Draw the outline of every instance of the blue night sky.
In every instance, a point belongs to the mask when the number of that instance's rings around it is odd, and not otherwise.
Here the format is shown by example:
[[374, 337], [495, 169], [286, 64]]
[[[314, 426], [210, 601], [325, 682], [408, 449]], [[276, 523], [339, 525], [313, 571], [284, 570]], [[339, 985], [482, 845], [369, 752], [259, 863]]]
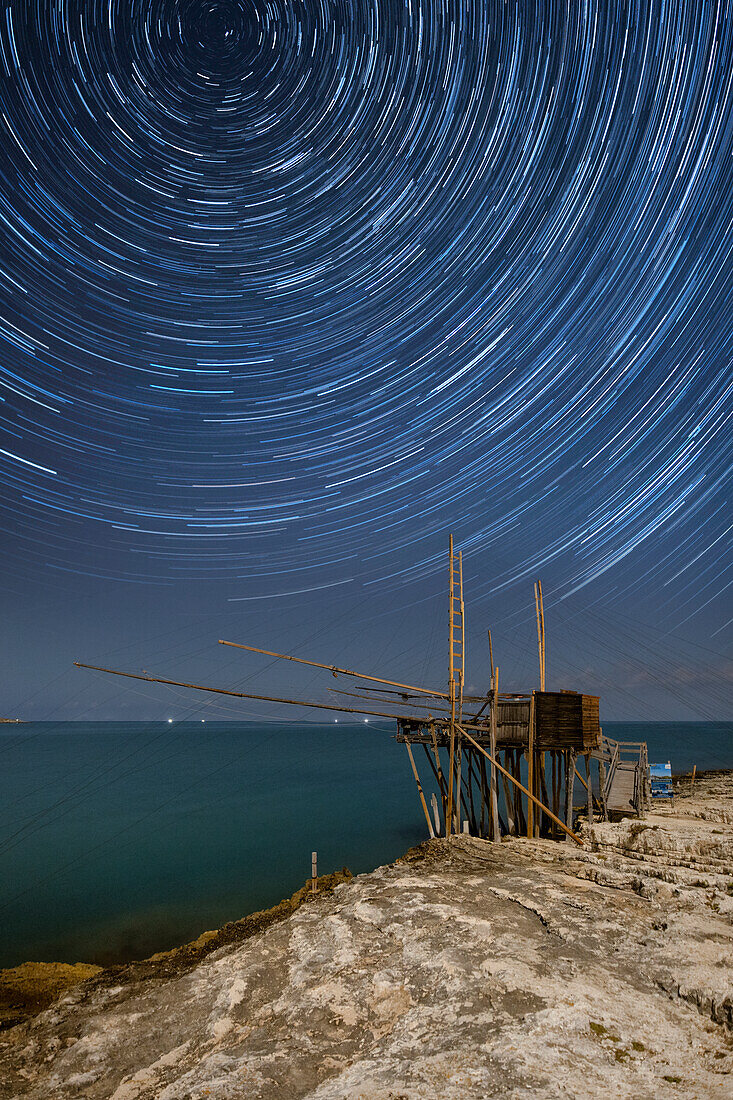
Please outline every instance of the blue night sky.
[[489, 625], [505, 691], [537, 686], [532, 581], [541, 576], [546, 591], [548, 685], [598, 693], [607, 718], [729, 718], [733, 697], [730, 505], [733, 257], [733, 3], [714, 0], [4, 0], [0, 22], [0, 474], [2, 523], [0, 715], [48, 718], [281, 715], [281, 709], [207, 699], [75, 670], [74, 658], [249, 690], [327, 698], [328, 678], [216, 646], [221, 636], [439, 687], [446, 677], [446, 548], [450, 530], [465, 553], [469, 689], [485, 689]]

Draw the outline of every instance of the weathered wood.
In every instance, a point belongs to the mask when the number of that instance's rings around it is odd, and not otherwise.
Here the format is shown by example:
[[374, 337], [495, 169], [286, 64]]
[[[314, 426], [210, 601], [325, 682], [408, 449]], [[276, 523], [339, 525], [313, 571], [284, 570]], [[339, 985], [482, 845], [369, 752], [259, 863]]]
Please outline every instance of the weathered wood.
[[602, 819], [607, 822], [609, 818], [606, 795], [606, 779], [605, 766], [602, 760], [598, 760], [599, 782], [599, 789], [601, 804]]
[[506, 771], [498, 761], [492, 759], [488, 753], [466, 732], [462, 731], [464, 737], [481, 753], [514, 783], [518, 786], [529, 799], [552, 817], [565, 833], [571, 837], [582, 847], [584, 846], [584, 841], [570, 829], [566, 827], [562, 821], [554, 816], [550, 810], [525, 787]]
[[541, 581], [536, 581], [534, 587], [537, 624], [540, 682], [540, 691], [545, 692], [545, 651], [544, 628], [544, 614]]
[[[528, 768], [528, 786], [533, 798], [535, 789], [534, 776], [535, 734], [535, 724], [536, 706], [535, 697], [536, 693], [533, 690], [530, 704], [530, 708], [528, 734], [528, 748], [527, 752]], [[532, 801], [529, 801], [527, 809], [527, 837], [534, 837], [534, 806]]]
[[[490, 777], [490, 785], [491, 838], [495, 841], [500, 839], [498, 815], [497, 788], [497, 770], [492, 763]], [[491, 757], [496, 757], [496, 742], [498, 707], [498, 686], [499, 670], [497, 666], [494, 673], [493, 684], [493, 697], [491, 709], [490, 744]]]
[[[526, 834], [527, 824], [521, 791], [517, 785], [513, 785], [514, 797], [515, 818], [517, 822], [518, 835]], [[521, 750], [515, 749], [512, 754], [513, 758], [513, 764], [512, 771], [515, 779], [521, 784], [521, 767], [522, 755]]]
[[[550, 802], [546, 781], [546, 776], [545, 753], [539, 754], [539, 781], [541, 797], [547, 806]], [[545, 834], [545, 830], [549, 830], [549, 824], [543, 820], [541, 822], [541, 833]]]
[[411, 747], [409, 743], [405, 743], [409, 757], [413, 773], [417, 786], [420, 799], [423, 809], [428, 827], [430, 839], [434, 838], [435, 835], [425, 799], [422, 786], [420, 781], [419, 776], [414, 759]]
[[591, 758], [590, 754], [585, 754], [585, 762], [587, 781], [586, 787], [587, 791], [587, 810], [588, 824], [593, 825], [593, 802], [592, 787], [591, 764]]
[[[423, 742], [423, 747], [427, 759], [432, 771], [440, 792], [443, 808], [445, 805], [445, 798], [443, 790], [442, 777], [436, 767], [430, 754], [430, 750], [427, 744]], [[441, 835], [442, 829], [439, 824], [436, 828], [436, 835]], [[435, 803], [437, 807], [437, 798]]]
[[344, 675], [372, 682], [386, 684], [399, 688], [424, 694], [439, 698], [448, 699], [447, 693], [430, 689], [424, 687], [406, 684], [372, 676], [332, 665], [317, 662], [297, 657], [242, 644], [219, 639], [219, 644], [298, 663], [304, 664], [329, 671], [335, 676]]
[[479, 769], [479, 776], [481, 800], [480, 835], [485, 837], [488, 827], [486, 821], [488, 802], [488, 788], [486, 768], [486, 763], [484, 758], [479, 755], [477, 757]]
[[571, 828], [573, 821], [573, 809], [574, 783], [576, 771], [575, 764], [576, 754], [571, 748], [565, 752], [566, 759], [565, 780], [565, 815], [566, 827]]
[[576, 752], [586, 752], [592, 749], [600, 748], [601, 740], [598, 697], [565, 691], [557, 692], [536, 692], [535, 709], [536, 742], [539, 750], [574, 748]]
[[455, 757], [455, 702], [453, 699], [452, 706], [453, 713], [450, 724], [449, 765], [448, 791], [446, 817], [446, 836], [450, 836], [454, 830], [455, 817], [454, 802], [454, 779]]
[[397, 719], [399, 721], [421, 723], [422, 719], [416, 716], [377, 711], [361, 708], [351, 708], [322, 703], [316, 703], [305, 700], [270, 696], [235, 691], [186, 682], [175, 681], [171, 679], [131, 673], [74, 661], [74, 666], [147, 682], [176, 686], [239, 698], [273, 702], [352, 714], [364, 714]]
[[435, 759], [437, 775], [440, 788], [443, 811], [443, 818], [446, 825], [446, 835], [448, 835], [447, 824], [448, 820], [447, 803], [447, 791], [444, 774], [442, 770], [434, 723], [430, 727], [430, 733], [433, 752]]
[[[502, 781], [507, 818], [507, 830], [510, 835], [517, 835], [516, 822], [514, 812], [514, 806], [513, 791], [506, 776], [502, 773]], [[507, 754], [505, 751], [505, 767], [507, 762]]]

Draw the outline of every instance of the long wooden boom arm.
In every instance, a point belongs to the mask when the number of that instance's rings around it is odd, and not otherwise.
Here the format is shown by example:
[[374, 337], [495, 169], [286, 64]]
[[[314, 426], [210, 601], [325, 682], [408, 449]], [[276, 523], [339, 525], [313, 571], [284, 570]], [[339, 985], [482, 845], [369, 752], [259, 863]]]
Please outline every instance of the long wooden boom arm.
[[169, 679], [131, 673], [78, 662], [74, 662], [75, 666], [138, 680], [227, 695], [232, 697], [265, 701], [357, 714], [365, 714], [395, 719], [412, 720], [416, 722], [422, 722], [421, 718], [385, 712], [380, 712], [358, 708], [349, 708], [294, 699], [267, 696], [240, 692], [190, 683], [176, 681]]
[[439, 698], [449, 698], [448, 693], [375, 677], [354, 671], [301, 658], [238, 643], [227, 641], [219, 639], [219, 644], [242, 649], [253, 652], [308, 665], [314, 667], [325, 669], [335, 675], [341, 674], [378, 683], [387, 684], [397, 688], [400, 688]]
[[[74, 661], [75, 667], [82, 668], [153, 683], [157, 683], [220, 694], [232, 697], [280, 703], [353, 714], [363, 714], [394, 719], [404, 722], [413, 722], [419, 725], [425, 725], [425, 717], [357, 708], [342, 707], [329, 704], [286, 698], [239, 692], [228, 689], [223, 689], [164, 678], [126, 672]], [[483, 731], [484, 727], [464, 723], [464, 727]]]

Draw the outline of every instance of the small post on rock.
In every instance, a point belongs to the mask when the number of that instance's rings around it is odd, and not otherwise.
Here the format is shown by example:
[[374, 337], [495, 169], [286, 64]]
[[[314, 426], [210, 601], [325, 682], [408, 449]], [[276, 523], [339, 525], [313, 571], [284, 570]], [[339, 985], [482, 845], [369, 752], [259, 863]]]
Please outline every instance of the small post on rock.
[[315, 894], [317, 890], [317, 852], [313, 851], [312, 854], [312, 874], [311, 878], [312, 886], [312, 894]]

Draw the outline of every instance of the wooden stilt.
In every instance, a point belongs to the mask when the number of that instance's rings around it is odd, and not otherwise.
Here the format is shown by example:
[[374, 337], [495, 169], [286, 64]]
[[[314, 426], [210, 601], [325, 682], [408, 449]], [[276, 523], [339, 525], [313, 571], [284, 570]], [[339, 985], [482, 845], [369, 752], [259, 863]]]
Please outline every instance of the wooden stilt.
[[517, 823], [518, 835], [523, 835], [527, 832], [527, 822], [524, 810], [522, 795], [519, 785], [521, 782], [521, 769], [522, 753], [520, 749], [516, 749], [513, 753], [513, 775], [517, 782], [517, 785], [513, 786], [515, 802], [515, 816]]
[[[538, 769], [539, 775], [540, 796], [545, 804], [549, 806], [550, 800], [547, 788], [545, 768], [544, 764], [545, 760], [545, 753], [539, 754], [540, 768]], [[540, 835], [544, 835], [549, 831], [550, 825], [549, 821], [544, 820], [544, 814], [541, 819]]]
[[565, 809], [565, 818], [567, 827], [570, 828], [573, 823], [573, 809], [574, 787], [575, 773], [576, 775], [575, 761], [576, 753], [572, 750], [566, 750], [566, 775], [565, 798], [566, 802]]
[[[504, 774], [502, 774], [502, 781], [505, 803], [507, 819], [507, 830], [510, 835], [517, 835], [516, 822], [514, 812], [514, 804], [513, 791], [508, 780]], [[508, 754], [505, 750], [504, 760], [505, 768], [509, 762], [508, 759]], [[511, 766], [506, 770], [510, 770]]]
[[[534, 779], [535, 731], [535, 693], [533, 690], [530, 703], [527, 758], [528, 762], [528, 781], [527, 786], [533, 797], [535, 788]], [[534, 837], [534, 804], [531, 798], [527, 807], [527, 837]]]
[[[559, 814], [559, 802], [557, 784], [557, 774], [558, 770], [557, 753], [553, 750], [550, 754], [551, 764], [551, 771], [552, 809], [555, 814]], [[551, 832], [554, 840], [556, 833], [556, 829], [552, 825]]]
[[587, 808], [588, 824], [593, 825], [593, 802], [592, 787], [591, 764], [591, 757], [589, 753], [585, 755], [585, 762], [587, 781]]
[[462, 736], [470, 743], [514, 783], [519, 786], [532, 802], [536, 803], [540, 809], [544, 810], [562, 829], [565, 833], [574, 839], [580, 846], [584, 846], [583, 840], [575, 834], [572, 830], [567, 828], [560, 819], [555, 817], [550, 810], [525, 787], [517, 782], [511, 775], [476, 742], [465, 730], [461, 730]]
[[417, 786], [420, 799], [423, 809], [428, 827], [430, 839], [434, 838], [435, 834], [428, 810], [419, 776], [414, 759], [410, 744], [405, 742], [413, 773]]
[[[443, 810], [445, 807], [445, 801], [446, 801], [442, 774], [437, 768], [432, 758], [427, 744], [423, 743], [425, 754], [434, 776], [440, 793]], [[443, 829], [438, 825], [436, 835], [441, 835]]]
[[479, 768], [479, 777], [481, 800], [480, 831], [479, 835], [483, 837], [487, 834], [487, 819], [488, 795], [488, 789], [485, 759], [479, 755], [477, 759]]
[[[500, 839], [497, 796], [497, 769], [492, 763], [490, 775], [490, 785], [491, 838], [495, 841]], [[493, 694], [490, 719], [490, 743], [491, 757], [496, 758], [496, 749], [498, 718], [498, 684], [499, 672], [498, 667], [494, 670], [493, 687]]]
[[[457, 728], [455, 749], [456, 757], [456, 783], [457, 791], [462, 793], [462, 756], [461, 735]], [[461, 831], [461, 804], [464, 800], [461, 793], [461, 797], [456, 799], [455, 816], [456, 817], [455, 830], [458, 835]]]
[[599, 790], [601, 805], [602, 819], [607, 822], [609, 818], [606, 795], [606, 779], [605, 766], [602, 760], [599, 759], [598, 763], [599, 781]]
[[447, 805], [448, 795], [445, 781], [445, 777], [441, 766], [440, 757], [434, 723], [430, 725], [430, 731], [432, 747], [435, 760], [436, 770], [440, 787], [443, 812], [443, 818], [446, 824], [446, 835], [448, 835], [447, 827], [448, 817]]

